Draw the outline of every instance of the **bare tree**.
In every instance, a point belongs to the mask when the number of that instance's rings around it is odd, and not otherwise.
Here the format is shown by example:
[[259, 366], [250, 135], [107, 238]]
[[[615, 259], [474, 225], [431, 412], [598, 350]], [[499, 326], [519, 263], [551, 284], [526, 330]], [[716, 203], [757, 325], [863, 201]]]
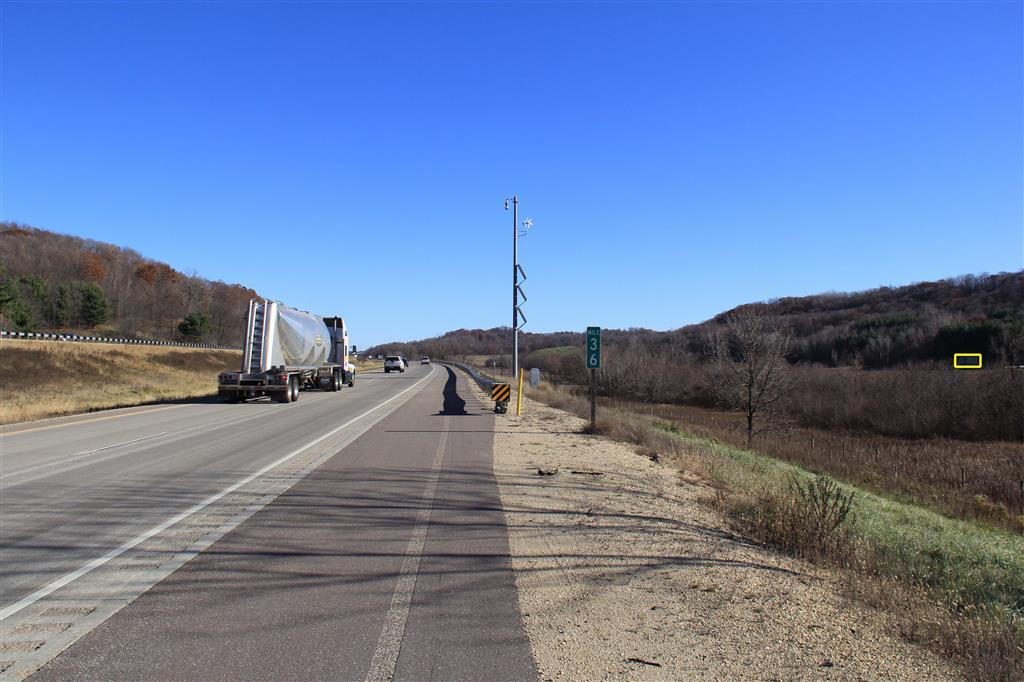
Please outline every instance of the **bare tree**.
[[792, 384], [786, 359], [791, 341], [790, 333], [780, 328], [777, 319], [751, 307], [740, 311], [728, 317], [723, 328], [716, 329], [712, 335], [708, 351], [714, 366], [714, 388], [720, 400], [729, 408], [743, 413], [746, 420], [746, 446], [751, 447], [754, 436], [781, 426], [783, 421], [778, 404], [781, 398], [791, 390]]

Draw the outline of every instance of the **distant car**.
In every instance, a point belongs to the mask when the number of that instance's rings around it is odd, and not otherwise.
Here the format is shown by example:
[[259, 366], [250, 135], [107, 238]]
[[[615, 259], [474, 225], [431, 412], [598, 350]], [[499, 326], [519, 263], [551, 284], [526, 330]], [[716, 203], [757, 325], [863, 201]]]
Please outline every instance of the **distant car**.
[[429, 357], [425, 356], [420, 359], [420, 364], [423, 365], [429, 365], [430, 361]]
[[399, 356], [385, 356], [384, 369], [385, 373], [389, 373], [392, 371], [404, 372], [405, 366], [403, 359]]
[[401, 358], [401, 363], [402, 361], [404, 367], [408, 367], [409, 365], [409, 363], [407, 359], [403, 356]]

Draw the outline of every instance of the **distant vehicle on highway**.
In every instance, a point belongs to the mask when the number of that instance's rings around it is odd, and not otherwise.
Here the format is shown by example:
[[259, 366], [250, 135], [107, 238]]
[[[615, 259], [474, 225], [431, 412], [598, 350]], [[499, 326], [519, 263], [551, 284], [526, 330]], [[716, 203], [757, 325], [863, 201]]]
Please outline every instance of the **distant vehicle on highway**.
[[429, 357], [425, 356], [420, 358], [420, 364], [422, 365], [429, 365], [430, 361]]
[[408, 367], [409, 365], [408, 359], [403, 356], [401, 356], [401, 360], [403, 364], [404, 367]]
[[389, 373], [392, 371], [404, 372], [405, 366], [403, 359], [399, 356], [385, 356], [384, 369], [385, 373]]

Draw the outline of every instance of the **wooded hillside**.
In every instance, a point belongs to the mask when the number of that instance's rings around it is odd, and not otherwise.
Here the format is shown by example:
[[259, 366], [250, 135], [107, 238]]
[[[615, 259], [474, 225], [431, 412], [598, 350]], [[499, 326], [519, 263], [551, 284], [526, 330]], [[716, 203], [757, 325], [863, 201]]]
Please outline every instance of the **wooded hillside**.
[[243, 340], [247, 302], [258, 293], [241, 285], [208, 280], [196, 275], [179, 272], [167, 264], [146, 258], [134, 250], [8, 222], [0, 223], [0, 327], [10, 330], [41, 331], [101, 330], [137, 338], [184, 339], [221, 344], [240, 345]]
[[[806, 427], [878, 434], [892, 437], [1024, 441], [1024, 372], [1002, 368], [1024, 365], [1024, 272], [963, 277], [849, 294], [833, 293], [744, 305], [699, 324], [661, 333], [645, 329], [603, 330], [603, 367], [595, 374], [599, 396], [648, 403], [670, 403], [712, 407], [721, 406], [710, 343], [731, 317], [753, 311], [766, 317], [772, 327], [790, 338], [785, 345], [790, 390], [776, 405], [789, 421]], [[418, 342], [385, 344], [367, 351], [468, 359], [497, 369], [510, 366], [511, 335], [508, 327], [484, 330], [461, 330]], [[520, 333], [521, 366], [540, 368], [544, 376], [573, 387], [588, 383], [583, 356], [583, 332]], [[955, 352], [982, 352], [986, 372], [951, 372], [951, 358]]]
[[[900, 287], [885, 287], [857, 293], [831, 293], [748, 304], [725, 312], [706, 322], [662, 332], [645, 329], [603, 330], [606, 344], [635, 346], [659, 357], [666, 356], [678, 360], [702, 358], [711, 332], [732, 314], [753, 306], [777, 318], [779, 325], [794, 336], [788, 357], [791, 363], [874, 368], [895, 367], [910, 363], [949, 359], [954, 352], [982, 352], [988, 365], [1024, 365], [1024, 271], [991, 275], [967, 275], [935, 282], [918, 283]], [[424, 354], [442, 357], [457, 355], [508, 355], [511, 351], [510, 330], [505, 327], [482, 330], [457, 330], [438, 337], [412, 342], [396, 342], [371, 348], [369, 352], [399, 352], [410, 356]], [[584, 336], [581, 332], [520, 333], [520, 353], [567, 346], [583, 347]]]

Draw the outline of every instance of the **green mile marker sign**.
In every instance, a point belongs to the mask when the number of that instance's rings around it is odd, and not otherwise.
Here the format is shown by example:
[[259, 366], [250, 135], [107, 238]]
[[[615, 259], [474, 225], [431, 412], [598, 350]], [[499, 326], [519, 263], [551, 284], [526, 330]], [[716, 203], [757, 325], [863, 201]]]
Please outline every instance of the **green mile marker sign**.
[[587, 327], [586, 365], [588, 369], [598, 369], [601, 365], [601, 327]]

